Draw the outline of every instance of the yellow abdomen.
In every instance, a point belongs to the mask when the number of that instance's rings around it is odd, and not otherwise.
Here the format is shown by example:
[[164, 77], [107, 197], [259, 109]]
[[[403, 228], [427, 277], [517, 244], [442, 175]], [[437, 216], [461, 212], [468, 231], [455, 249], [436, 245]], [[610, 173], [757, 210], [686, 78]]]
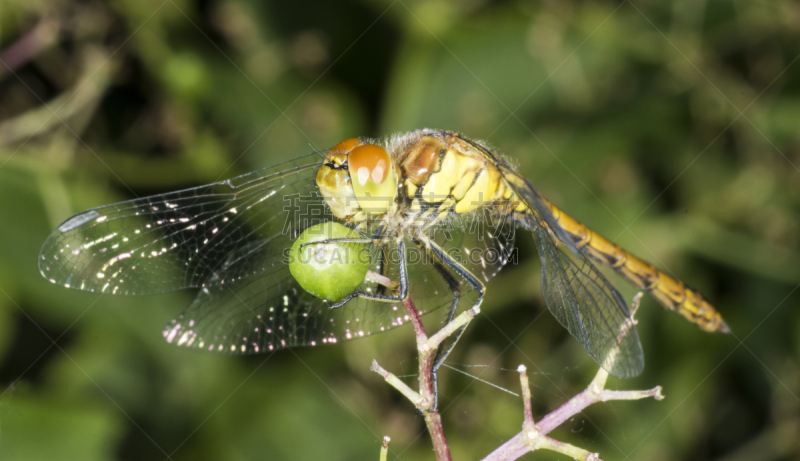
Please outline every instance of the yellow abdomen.
[[547, 201], [559, 225], [568, 233], [574, 237], [576, 246], [597, 261], [612, 268], [636, 286], [645, 290], [666, 308], [675, 312], [706, 331], [713, 332], [729, 332], [729, 329], [717, 311], [696, 291], [688, 287], [681, 281], [663, 272], [588, 228], [564, 213]]

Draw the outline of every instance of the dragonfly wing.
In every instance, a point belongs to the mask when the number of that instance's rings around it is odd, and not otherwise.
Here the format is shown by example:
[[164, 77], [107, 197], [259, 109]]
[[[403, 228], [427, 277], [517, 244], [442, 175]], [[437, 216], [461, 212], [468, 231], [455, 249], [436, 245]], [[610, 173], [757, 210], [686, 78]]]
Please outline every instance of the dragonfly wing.
[[518, 173], [502, 158], [482, 143], [459, 136], [459, 138], [471, 145], [485, 158], [500, 171], [504, 178], [519, 198], [525, 201], [556, 234], [572, 252], [577, 254], [579, 251], [567, 233], [559, 226], [553, 213], [547, 205], [547, 201], [526, 178]]
[[457, 220], [450, 220], [427, 231], [429, 237], [447, 252], [450, 256], [484, 283], [489, 281], [493, 277], [507, 264], [513, 259], [514, 245], [517, 225], [506, 211], [506, 204], [489, 203], [472, 213]]
[[540, 221], [531, 227], [542, 265], [542, 287], [547, 306], [560, 323], [583, 345], [592, 358], [613, 376], [628, 378], [640, 374], [644, 366], [643, 352], [629, 312], [620, 294], [582, 253], [574, 253], [560, 240], [548, 231], [546, 224]]
[[[383, 332], [410, 322], [401, 303], [389, 303], [360, 298], [355, 298], [335, 309], [303, 290], [290, 273], [284, 249], [291, 247], [293, 237], [289, 234], [281, 234], [273, 238], [251, 244], [231, 255], [230, 263], [211, 276], [211, 280], [226, 280], [226, 283], [210, 283], [203, 286], [194, 300], [183, 312], [164, 327], [163, 335], [168, 342], [182, 346], [226, 354], [250, 354], [291, 347], [330, 344]], [[430, 283], [443, 285], [430, 270], [410, 271], [412, 288], [424, 286], [429, 298], [418, 307], [423, 315], [435, 310], [446, 316], [447, 310], [438, 308], [451, 304], [452, 293], [446, 292], [446, 286], [437, 288]], [[384, 247], [371, 247], [372, 270], [381, 274], [381, 264], [389, 264], [383, 273], [391, 277], [396, 275], [396, 268], [391, 259], [391, 250], [384, 258]], [[252, 267], [257, 265], [265, 270], [242, 276], [240, 267]], [[359, 289], [369, 292], [378, 292], [378, 285], [372, 282], [365, 282]]]
[[500, 164], [499, 167], [505, 178], [520, 198], [536, 211], [539, 216], [564, 244], [568, 249], [577, 255], [579, 251], [569, 234], [562, 229], [552, 211], [547, 205], [546, 201], [531, 183], [525, 178], [511, 169], [510, 167], [504, 164]]
[[[307, 194], [314, 190], [314, 179], [322, 158], [316, 152], [293, 160], [211, 185], [126, 201], [89, 210], [74, 216], [63, 223], [48, 237], [40, 252], [39, 267], [44, 277], [54, 283], [87, 291], [133, 295], [165, 292], [187, 287], [198, 287], [223, 265], [232, 251], [248, 243], [285, 230], [287, 196]], [[256, 266], [247, 270], [260, 270]]]

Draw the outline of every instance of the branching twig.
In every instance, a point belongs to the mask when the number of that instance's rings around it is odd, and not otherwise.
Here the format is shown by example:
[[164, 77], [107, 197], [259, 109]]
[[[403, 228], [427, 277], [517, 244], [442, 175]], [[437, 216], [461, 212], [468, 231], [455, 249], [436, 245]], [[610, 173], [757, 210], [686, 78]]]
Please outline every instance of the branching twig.
[[[525, 366], [519, 367], [524, 409], [524, 419], [522, 431], [485, 458], [484, 461], [509, 461], [514, 460], [529, 452], [541, 449], [546, 449], [562, 453], [575, 459], [591, 461], [600, 461], [599, 455], [554, 439], [545, 435], [593, 403], [614, 400], [634, 400], [651, 397], [657, 400], [663, 399], [660, 386], [647, 390], [622, 391], [606, 390], [605, 386], [608, 374], [604, 369], [600, 369], [588, 387], [557, 409], [546, 415], [537, 425], [534, 421], [531, 408], [531, 395]], [[634, 299], [634, 303], [631, 312], [635, 314], [641, 296], [637, 295]]]
[[[599, 455], [547, 436], [554, 429], [593, 403], [614, 400], [634, 400], [651, 397], [657, 400], [663, 399], [660, 385], [648, 390], [618, 391], [604, 389], [609, 374], [601, 368], [586, 389], [555, 410], [543, 417], [537, 425], [533, 416], [529, 383], [526, 368], [521, 364], [519, 369], [524, 412], [523, 430], [485, 458], [484, 461], [512, 461], [529, 452], [542, 449], [556, 451], [575, 459], [589, 461], [600, 461]], [[407, 299], [404, 303], [415, 330], [419, 360], [419, 392], [413, 390], [393, 374], [382, 368], [375, 360], [370, 369], [381, 375], [390, 385], [398, 390], [422, 412], [432, 439], [437, 461], [450, 461], [451, 457], [443, 429], [440, 415], [434, 405], [433, 365], [438, 347], [445, 339], [467, 325], [481, 311], [476, 307], [464, 312], [432, 336], [428, 337], [421, 322], [419, 314], [411, 300]], [[635, 323], [633, 316], [637, 309], [641, 296], [640, 292], [634, 299], [627, 328], [631, 328]], [[388, 441], [384, 440], [384, 450]]]
[[414, 327], [417, 343], [419, 366], [419, 393], [412, 389], [393, 374], [382, 368], [375, 360], [372, 364], [371, 370], [379, 374], [393, 387], [399, 391], [422, 412], [433, 443], [437, 461], [451, 461], [451, 457], [447, 443], [440, 415], [435, 407], [436, 402], [433, 378], [433, 368], [437, 349], [444, 340], [468, 324], [480, 311], [477, 307], [466, 311], [458, 316], [429, 338], [421, 322], [419, 314], [411, 300], [407, 299], [403, 303], [409, 315], [410, 320]]

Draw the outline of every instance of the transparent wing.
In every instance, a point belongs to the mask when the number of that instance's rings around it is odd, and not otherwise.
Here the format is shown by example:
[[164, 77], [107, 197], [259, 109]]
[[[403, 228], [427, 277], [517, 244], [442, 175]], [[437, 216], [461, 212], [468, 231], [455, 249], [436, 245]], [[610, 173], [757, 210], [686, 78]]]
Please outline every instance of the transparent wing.
[[516, 222], [511, 219], [510, 214], [506, 209], [509, 204], [491, 203], [483, 206], [479, 209], [459, 219], [446, 224], [444, 228], [433, 229], [434, 236], [433, 240], [466, 269], [483, 282], [487, 282], [514, 258], [514, 245], [516, 234]]
[[640, 374], [644, 366], [643, 352], [629, 312], [620, 294], [582, 253], [574, 253], [548, 229], [544, 221], [530, 223], [542, 266], [542, 283], [544, 298], [549, 309], [562, 325], [582, 344], [593, 359], [613, 376], [628, 378]]
[[500, 158], [483, 145], [465, 138], [460, 138], [472, 145], [497, 167], [516, 194], [530, 209], [526, 216], [517, 216], [532, 232], [542, 264], [542, 280], [543, 292], [548, 308], [564, 327], [579, 340], [593, 359], [612, 375], [619, 377], [632, 377], [642, 372], [644, 362], [642, 349], [628, 310], [620, 294], [577, 248], [569, 235], [558, 224], [546, 201], [526, 178], [516, 172]]
[[226, 277], [234, 278], [265, 270], [260, 262], [238, 266], [211, 280], [210, 275], [217, 273], [236, 249], [280, 232], [285, 232], [287, 200], [315, 189], [314, 177], [323, 158], [317, 152], [283, 163], [211, 185], [126, 201], [89, 210], [69, 218], [48, 237], [40, 252], [39, 267], [42, 275], [53, 283], [88, 291], [132, 295], [157, 293], [227, 281]]
[[[285, 249], [290, 248], [293, 238], [290, 234], [280, 234], [242, 248], [231, 257], [230, 262], [210, 278], [232, 281], [204, 286], [188, 308], [164, 327], [163, 334], [168, 342], [182, 346], [229, 354], [248, 354], [300, 346], [330, 344], [383, 332], [408, 323], [409, 319], [403, 305], [358, 298], [354, 298], [344, 305], [333, 309], [325, 302], [305, 292], [291, 275], [285, 262]], [[411, 299], [425, 299], [416, 305], [422, 315], [435, 311], [445, 317], [453, 298], [453, 292], [431, 267], [411, 263], [409, 269]], [[396, 248], [386, 246], [370, 246], [371, 270], [397, 280]], [[256, 264], [265, 267], [263, 271], [242, 277], [231, 275], [240, 273], [239, 266], [249, 267]], [[379, 285], [366, 281], [359, 289], [374, 293], [379, 291]]]
[[546, 201], [537, 190], [530, 181], [518, 173], [501, 158], [485, 146], [475, 141], [458, 136], [464, 141], [470, 144], [497, 168], [517, 195], [529, 206], [538, 213], [540, 219], [544, 221], [553, 231], [556, 235], [572, 252], [577, 254], [579, 251], [567, 233], [558, 225], [554, 215], [547, 205]]

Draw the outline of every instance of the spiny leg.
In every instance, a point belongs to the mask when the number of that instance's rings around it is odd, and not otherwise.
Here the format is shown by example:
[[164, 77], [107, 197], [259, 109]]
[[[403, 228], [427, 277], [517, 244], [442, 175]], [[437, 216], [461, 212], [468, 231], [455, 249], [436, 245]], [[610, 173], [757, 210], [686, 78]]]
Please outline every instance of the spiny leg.
[[[367, 293], [360, 290], [355, 291], [343, 299], [331, 304], [330, 308], [337, 308], [342, 306], [355, 297], [390, 303], [403, 302], [408, 296], [409, 288], [405, 250], [405, 245], [402, 238], [398, 238], [397, 242], [398, 256], [399, 282], [399, 293], [395, 296], [389, 296]], [[338, 239], [330, 239], [335, 242]]]
[[[433, 258], [435, 266], [440, 274], [453, 290], [454, 296], [454, 300], [448, 315], [448, 323], [452, 321], [456, 308], [461, 296], [460, 288], [458, 290], [458, 283], [455, 279], [447, 270], [444, 266], [445, 265], [454, 271], [476, 290], [478, 294], [478, 298], [472, 307], [476, 307], [480, 305], [484, 296], [485, 288], [482, 282], [475, 277], [471, 272], [460, 263], [451, 257], [438, 245], [428, 238], [421, 244], [425, 245], [426, 251], [431, 251], [436, 258]], [[438, 409], [438, 377], [437, 373], [438, 369], [445, 360], [465, 331], [466, 326], [459, 329], [455, 336], [455, 339], [445, 349], [443, 344], [440, 345], [438, 350], [432, 367], [435, 399], [434, 405], [434, 409]]]

